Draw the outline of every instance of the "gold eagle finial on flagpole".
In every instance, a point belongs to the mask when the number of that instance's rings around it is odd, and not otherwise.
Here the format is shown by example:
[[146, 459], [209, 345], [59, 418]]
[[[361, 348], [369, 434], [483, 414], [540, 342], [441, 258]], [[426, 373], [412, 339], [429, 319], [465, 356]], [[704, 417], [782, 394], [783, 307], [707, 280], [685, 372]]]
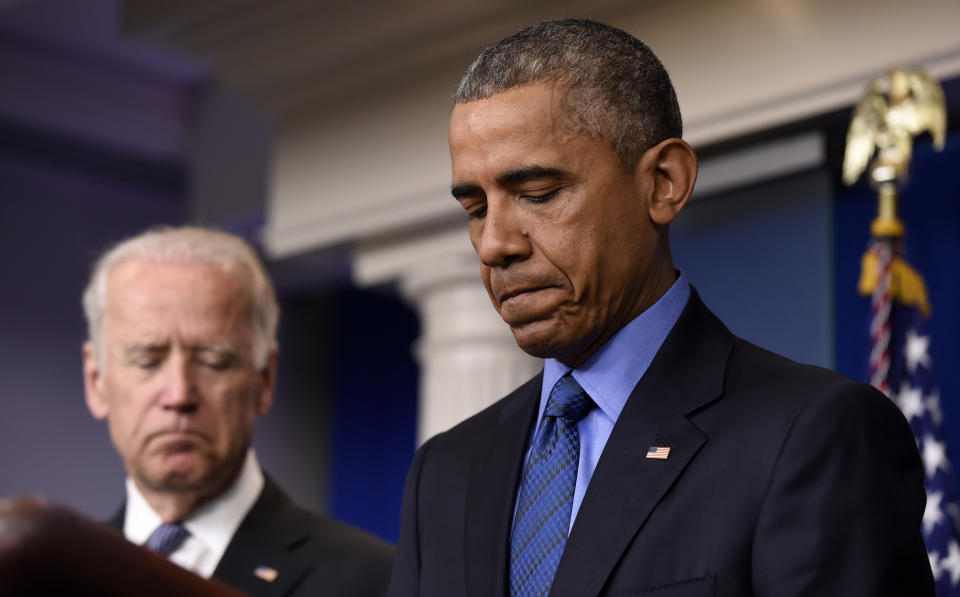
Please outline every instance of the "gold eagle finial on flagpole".
[[878, 78], [871, 83], [857, 105], [848, 131], [842, 176], [844, 183], [850, 185], [856, 182], [869, 164], [871, 184], [877, 188], [879, 196], [878, 216], [870, 226], [873, 236], [900, 238], [905, 233], [896, 213], [896, 183], [906, 177], [911, 159], [913, 138], [928, 131], [938, 152], [943, 148], [946, 131], [946, 110], [943, 92], [937, 81], [921, 70], [892, 69], [886, 78]]

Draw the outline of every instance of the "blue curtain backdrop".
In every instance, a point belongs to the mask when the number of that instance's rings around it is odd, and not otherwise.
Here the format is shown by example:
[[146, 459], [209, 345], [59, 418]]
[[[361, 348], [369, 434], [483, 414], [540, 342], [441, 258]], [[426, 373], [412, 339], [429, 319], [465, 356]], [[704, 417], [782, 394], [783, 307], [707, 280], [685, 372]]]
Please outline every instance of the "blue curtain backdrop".
[[830, 176], [825, 168], [767, 181], [733, 191], [691, 201], [671, 227], [670, 240], [676, 266], [684, 270], [690, 282], [697, 288], [708, 307], [716, 313], [732, 332], [758, 345], [796, 360], [828, 367], [832, 366], [831, 235], [832, 204]]
[[364, 529], [392, 542], [396, 542], [399, 530], [402, 493], [408, 467], [414, 453], [418, 387], [418, 369], [412, 357], [413, 343], [419, 334], [419, 325], [415, 314], [397, 299], [395, 294], [345, 289], [336, 298], [337, 339], [332, 360], [333, 420], [330, 471], [330, 514], [336, 518]]
[[[905, 241], [906, 259], [925, 279], [933, 311], [929, 329], [931, 336], [930, 351], [939, 386], [950, 460], [956, 468], [960, 463], [960, 175], [960, 133], [948, 136], [943, 153], [935, 152], [928, 141], [917, 145], [911, 172], [911, 180], [901, 194], [900, 214], [908, 232]], [[862, 185], [848, 189], [841, 188], [834, 204], [835, 270], [835, 369], [853, 378], [863, 380], [867, 378], [869, 299], [856, 293], [861, 258], [869, 238], [869, 224], [876, 215], [876, 194], [868, 186]]]

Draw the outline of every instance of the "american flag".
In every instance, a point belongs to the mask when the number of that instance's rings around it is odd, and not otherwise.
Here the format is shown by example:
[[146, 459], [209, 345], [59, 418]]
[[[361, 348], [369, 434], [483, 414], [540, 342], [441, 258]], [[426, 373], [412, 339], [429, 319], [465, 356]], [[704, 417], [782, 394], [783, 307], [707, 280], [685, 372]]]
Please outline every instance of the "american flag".
[[[928, 307], [922, 279], [898, 254], [901, 248], [888, 241], [879, 241], [869, 251], [887, 251], [886, 275], [894, 278], [878, 284], [874, 290], [883, 288], [890, 299], [884, 326], [889, 332], [886, 383], [890, 396], [898, 405], [911, 426], [923, 461], [927, 502], [922, 521], [922, 530], [935, 580], [938, 597], [960, 596], [960, 508], [953, 469], [947, 455], [939, 392], [934, 380], [930, 346]], [[875, 308], [871, 328], [875, 330], [884, 322], [878, 322], [878, 313]], [[884, 270], [883, 257], [877, 252], [877, 270]]]
[[662, 446], [650, 446], [646, 455], [646, 459], [668, 459], [670, 452], [670, 447]]

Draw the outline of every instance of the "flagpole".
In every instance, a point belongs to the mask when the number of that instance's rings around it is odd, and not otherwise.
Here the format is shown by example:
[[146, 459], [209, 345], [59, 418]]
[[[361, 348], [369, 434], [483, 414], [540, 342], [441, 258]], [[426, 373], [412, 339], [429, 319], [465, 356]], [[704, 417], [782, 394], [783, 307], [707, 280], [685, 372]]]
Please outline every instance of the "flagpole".
[[862, 261], [858, 292], [871, 298], [869, 382], [890, 397], [899, 407], [914, 434], [924, 467], [924, 488], [927, 500], [921, 526], [929, 557], [938, 597], [960, 597], [960, 504], [954, 476], [946, 452], [939, 393], [933, 380], [933, 367], [929, 352], [930, 338], [927, 328], [931, 311], [923, 279], [907, 262], [904, 256], [905, 227], [897, 215], [898, 192], [907, 182], [914, 136], [930, 131], [936, 148], [942, 150], [946, 127], [946, 114], [942, 91], [937, 82], [921, 71], [890, 71], [888, 81], [879, 79], [871, 83], [855, 110], [848, 134], [843, 167], [843, 182], [853, 185], [868, 168], [870, 181], [878, 196], [877, 216], [870, 224], [871, 240]]

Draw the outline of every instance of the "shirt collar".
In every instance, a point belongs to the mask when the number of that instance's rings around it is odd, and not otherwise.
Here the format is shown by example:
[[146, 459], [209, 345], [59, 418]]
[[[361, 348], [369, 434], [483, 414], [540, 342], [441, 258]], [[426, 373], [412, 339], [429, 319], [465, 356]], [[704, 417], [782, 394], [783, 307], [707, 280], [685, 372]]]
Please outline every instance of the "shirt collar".
[[[588, 359], [573, 371], [572, 375], [606, 416], [615, 422], [634, 388], [644, 374], [686, 305], [690, 295], [690, 290], [685, 274], [681, 271], [676, 281], [661, 298], [618, 331]], [[552, 358], [545, 360], [538, 419], [542, 417], [550, 392], [557, 381], [572, 369]]]
[[[212, 551], [218, 561], [226, 549], [236, 530], [258, 498], [266, 482], [252, 447], [247, 453], [240, 473], [235, 481], [221, 494], [188, 516], [182, 523], [192, 535]], [[124, 534], [129, 541], [138, 545], [143, 545], [155, 529], [163, 522], [159, 515], [152, 509], [129, 476], [126, 481], [127, 497], [124, 524]]]

